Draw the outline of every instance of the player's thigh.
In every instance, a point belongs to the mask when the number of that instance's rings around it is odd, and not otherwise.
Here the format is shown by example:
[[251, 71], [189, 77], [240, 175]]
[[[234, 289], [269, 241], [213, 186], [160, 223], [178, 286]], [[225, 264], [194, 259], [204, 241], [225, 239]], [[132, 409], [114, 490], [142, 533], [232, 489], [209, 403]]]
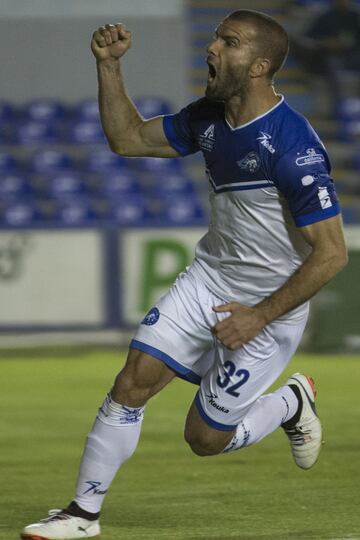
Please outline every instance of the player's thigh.
[[268, 390], [284, 370], [296, 350], [302, 336], [308, 314], [304, 310], [304, 314], [298, 320], [291, 323], [280, 321], [276, 321], [265, 327], [261, 333], [248, 343], [233, 352], [218, 343], [215, 350], [215, 360], [212, 367], [201, 381], [200, 389], [195, 398], [194, 406], [204, 422], [209, 426], [217, 430], [227, 432], [234, 430], [256, 400]]
[[214, 337], [211, 331], [214, 322], [213, 302], [210, 294], [198, 278], [191, 270], [179, 276], [175, 283], [170, 289], [152, 308], [138, 327], [130, 346], [156, 358], [165, 364], [179, 376], [199, 385], [201, 378], [210, 367], [205, 353], [214, 347]]
[[138, 407], [144, 405], [148, 399], [157, 393], [163, 388], [175, 377], [175, 373], [165, 364], [154, 357], [141, 351], [130, 348], [125, 366], [117, 376], [114, 383], [111, 393], [114, 400], [119, 403], [133, 407]]

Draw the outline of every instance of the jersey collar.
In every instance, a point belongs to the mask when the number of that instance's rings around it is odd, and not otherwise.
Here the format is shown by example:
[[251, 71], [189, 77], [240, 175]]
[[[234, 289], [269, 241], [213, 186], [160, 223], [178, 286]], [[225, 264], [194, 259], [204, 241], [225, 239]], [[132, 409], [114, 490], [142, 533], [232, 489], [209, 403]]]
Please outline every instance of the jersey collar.
[[281, 105], [284, 101], [284, 96], [280, 94], [281, 96], [281, 100], [275, 105], [270, 109], [263, 114], [244, 124], [240, 126], [233, 128], [225, 116], [225, 121], [231, 131], [236, 131], [242, 129], [263, 118], [268, 115]]

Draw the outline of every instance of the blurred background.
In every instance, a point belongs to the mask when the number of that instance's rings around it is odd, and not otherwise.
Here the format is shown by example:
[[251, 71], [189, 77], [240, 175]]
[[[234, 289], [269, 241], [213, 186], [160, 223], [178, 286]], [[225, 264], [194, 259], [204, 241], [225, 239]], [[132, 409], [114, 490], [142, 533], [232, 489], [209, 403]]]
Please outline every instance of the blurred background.
[[175, 111], [203, 94], [207, 73], [204, 50], [217, 23], [231, 10], [250, 7], [271, 14], [290, 32], [292, 53], [277, 79], [276, 87], [294, 107], [307, 116], [326, 145], [333, 164], [333, 174], [342, 205], [350, 254], [349, 266], [315, 298], [302, 348], [313, 351], [360, 351], [360, 176], [360, 1], [300, 0], [254, 0], [250, 3], [238, 0], [105, 0], [2, 0], [0, 7], [0, 64], [2, 68], [0, 91], [0, 349], [45, 344], [103, 344], [125, 346], [131, 332], [149, 308], [191, 260], [195, 244], [206, 229], [208, 216], [207, 187], [201, 155], [179, 160], [126, 159], [109, 152], [99, 121], [95, 64], [89, 47], [93, 30], [108, 22], [124, 22], [133, 32], [133, 46], [123, 61], [127, 89], [145, 118]]

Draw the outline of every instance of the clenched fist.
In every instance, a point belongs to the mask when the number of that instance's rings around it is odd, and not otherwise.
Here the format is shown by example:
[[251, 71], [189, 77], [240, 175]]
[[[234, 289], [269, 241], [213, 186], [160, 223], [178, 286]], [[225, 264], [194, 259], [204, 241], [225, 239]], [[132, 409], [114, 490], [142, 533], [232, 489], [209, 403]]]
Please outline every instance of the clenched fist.
[[94, 55], [98, 61], [111, 60], [116, 60], [123, 56], [127, 50], [131, 47], [131, 32], [126, 29], [125, 25], [118, 23], [114, 25], [108, 24], [100, 28], [93, 33], [91, 44], [91, 48]]

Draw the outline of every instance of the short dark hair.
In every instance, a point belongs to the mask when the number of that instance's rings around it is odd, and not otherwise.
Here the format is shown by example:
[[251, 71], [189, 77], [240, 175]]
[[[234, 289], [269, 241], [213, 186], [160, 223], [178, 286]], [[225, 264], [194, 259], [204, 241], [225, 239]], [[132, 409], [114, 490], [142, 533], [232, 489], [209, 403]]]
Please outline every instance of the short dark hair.
[[246, 9], [234, 11], [226, 17], [233, 20], [247, 22], [253, 25], [257, 32], [257, 36], [256, 40], [258, 48], [258, 55], [269, 59], [271, 63], [268, 76], [271, 80], [285, 63], [289, 50], [289, 38], [287, 33], [283, 27], [273, 18], [261, 12]]

